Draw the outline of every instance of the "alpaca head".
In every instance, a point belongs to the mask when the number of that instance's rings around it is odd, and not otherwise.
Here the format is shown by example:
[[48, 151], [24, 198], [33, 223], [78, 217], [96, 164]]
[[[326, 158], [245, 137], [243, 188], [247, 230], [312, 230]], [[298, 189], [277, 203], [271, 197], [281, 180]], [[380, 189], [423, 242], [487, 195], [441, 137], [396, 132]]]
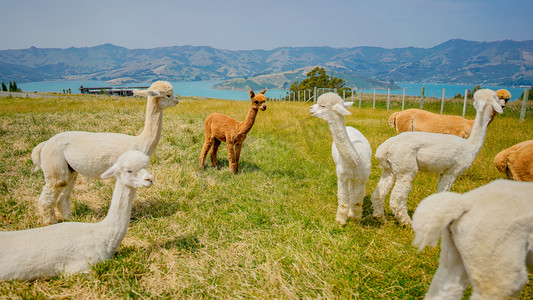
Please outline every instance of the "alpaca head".
[[322, 119], [328, 121], [333, 121], [336, 114], [343, 117], [351, 114], [346, 108], [353, 106], [353, 102], [344, 102], [342, 98], [338, 94], [334, 93], [326, 93], [317, 98], [317, 103], [311, 106], [310, 111], [311, 115]]
[[493, 110], [499, 113], [503, 113], [503, 109], [499, 102], [497, 94], [493, 91], [489, 89], [482, 89], [475, 92], [473, 98], [474, 96], [474, 102], [473, 104], [476, 111], [481, 111], [485, 109], [485, 107], [492, 107]]
[[251, 90], [249, 91], [249, 95], [251, 99], [251, 102], [252, 108], [257, 109], [259, 109], [263, 111], [267, 108], [265, 103], [266, 101], [265, 93], [267, 90], [268, 89], [264, 89], [264, 90], [257, 94], [256, 94]]
[[178, 99], [173, 93], [173, 87], [169, 82], [165, 81], [155, 81], [147, 90], [134, 90], [134, 94], [138, 96], [144, 96], [149, 97], [149, 101], [154, 101], [163, 109], [174, 106], [179, 103]]
[[504, 89], [500, 89], [496, 91], [496, 93], [499, 99], [499, 103], [502, 108], [505, 108], [506, 104], [510, 99], [511, 98], [511, 94], [508, 90]]
[[116, 163], [101, 175], [102, 179], [113, 177], [130, 187], [137, 188], [144, 186], [151, 186], [153, 183], [152, 175], [146, 170], [149, 162], [149, 157], [145, 154], [136, 150], [131, 150], [125, 152], [119, 156]]

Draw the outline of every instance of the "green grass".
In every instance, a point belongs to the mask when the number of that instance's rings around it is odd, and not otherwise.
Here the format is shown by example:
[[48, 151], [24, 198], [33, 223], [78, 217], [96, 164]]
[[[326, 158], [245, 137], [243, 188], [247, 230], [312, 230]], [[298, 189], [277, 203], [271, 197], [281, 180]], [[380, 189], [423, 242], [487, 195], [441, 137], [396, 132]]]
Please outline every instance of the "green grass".
[[[210, 168], [202, 172], [199, 167], [199, 154], [204, 140], [203, 121], [211, 112], [221, 112], [241, 120], [246, 116], [249, 102], [184, 98], [178, 105], [165, 111], [162, 138], [151, 160], [150, 169], [156, 182], [152, 187], [139, 189], [133, 208], [130, 229], [117, 254], [110, 260], [96, 265], [89, 274], [61, 276], [48, 280], [0, 282], [0, 298], [257, 298], [345, 298], [368, 299], [414, 299], [423, 297], [438, 265], [439, 248], [427, 248], [418, 254], [412, 243], [413, 231], [397, 225], [386, 203], [387, 223], [379, 224], [372, 218], [369, 198], [382, 173], [374, 159], [365, 199], [361, 224], [350, 223], [342, 229], [335, 224], [336, 198], [336, 178], [330, 152], [332, 138], [325, 122], [309, 115], [309, 103], [268, 102], [268, 110], [259, 113], [255, 124], [244, 144], [238, 176], [229, 172], [226, 148], [222, 146], [219, 152], [220, 171]], [[41, 226], [36, 203], [44, 182], [42, 172], [32, 173], [31, 151], [35, 145], [62, 131], [72, 130], [103, 131], [138, 134], [144, 123], [145, 99], [74, 95], [40, 99], [20, 98], [0, 98], [0, 229], [19, 230]], [[485, 144], [473, 164], [454, 184], [452, 191], [465, 192], [503, 176], [493, 166], [492, 160], [499, 151], [521, 141], [533, 138], [533, 109], [530, 105], [525, 122], [519, 122], [520, 104], [513, 103], [490, 125]], [[73, 194], [73, 221], [99, 222], [107, 212], [112, 191], [112, 181], [91, 180], [79, 175]], [[369, 140], [374, 151], [383, 141], [396, 134], [387, 124], [388, 116], [402, 106], [395, 98], [388, 112], [381, 95], [374, 110], [370, 96], [359, 110], [357, 101], [346, 123], [359, 129]], [[436, 174], [417, 174], [408, 202], [410, 215], [422, 199], [436, 191]], [[462, 114], [462, 103], [446, 103], [445, 113]], [[426, 98], [424, 109], [440, 112], [440, 102]], [[521, 295], [521, 299], [533, 299], [533, 283], [531, 279]], [[474, 118], [474, 109], [469, 105], [466, 118]], [[418, 103], [410, 99], [405, 108], [418, 107]]]

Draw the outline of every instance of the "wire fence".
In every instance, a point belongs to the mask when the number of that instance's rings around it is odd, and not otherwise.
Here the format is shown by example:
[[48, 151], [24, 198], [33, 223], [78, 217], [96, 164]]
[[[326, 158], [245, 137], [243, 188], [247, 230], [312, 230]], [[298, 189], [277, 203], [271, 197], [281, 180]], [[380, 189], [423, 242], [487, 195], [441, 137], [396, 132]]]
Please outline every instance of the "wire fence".
[[[358, 107], [362, 108], [363, 104], [372, 100], [372, 108], [376, 109], [376, 102], [381, 102], [385, 101], [385, 106], [388, 111], [391, 107], [391, 104], [401, 102], [401, 110], [406, 109], [406, 103], [410, 103], [417, 102], [419, 109], [424, 109], [424, 103], [426, 100], [433, 102], [440, 100], [440, 114], [443, 114], [445, 103], [450, 102], [456, 103], [462, 100], [462, 116], [464, 117], [466, 113], [467, 104], [471, 91], [466, 88], [462, 99], [445, 97], [445, 88], [443, 88], [441, 98], [429, 97], [425, 97], [425, 87], [422, 87], [420, 96], [416, 96], [406, 95], [406, 90], [404, 87], [402, 95], [391, 95], [390, 89], [385, 90], [379, 89], [372, 89], [364, 94], [363, 89], [353, 89], [350, 91], [342, 90], [341, 97], [346, 101], [354, 102], [354, 106], [358, 101]], [[296, 92], [287, 92], [286, 96], [275, 98], [270, 98], [271, 101], [291, 101], [316, 102], [319, 96], [325, 93], [330, 92], [337, 93], [337, 89], [315, 87], [314, 89], [302, 90]], [[522, 99], [514, 101], [521, 101], [520, 118], [521, 122], [525, 120], [529, 97], [529, 89], [525, 87]]]

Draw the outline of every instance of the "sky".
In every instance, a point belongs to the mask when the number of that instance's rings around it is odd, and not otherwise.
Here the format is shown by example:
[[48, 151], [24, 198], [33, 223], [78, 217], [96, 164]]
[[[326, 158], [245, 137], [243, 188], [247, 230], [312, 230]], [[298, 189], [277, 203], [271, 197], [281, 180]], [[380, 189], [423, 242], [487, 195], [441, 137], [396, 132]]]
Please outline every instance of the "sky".
[[0, 0], [0, 50], [28, 48], [34, 46], [40, 48], [90, 47], [108, 43], [132, 49], [190, 45], [232, 50], [270, 50], [278, 47], [327, 46], [338, 48], [369, 46], [388, 48], [398, 48], [409, 47], [430, 48], [451, 39], [457, 38], [475, 41], [498, 41], [508, 39], [520, 41], [533, 39], [533, 24], [531, 20], [533, 9], [533, 0], [475, 0], [471, 1], [447, 0], [213, 0]]

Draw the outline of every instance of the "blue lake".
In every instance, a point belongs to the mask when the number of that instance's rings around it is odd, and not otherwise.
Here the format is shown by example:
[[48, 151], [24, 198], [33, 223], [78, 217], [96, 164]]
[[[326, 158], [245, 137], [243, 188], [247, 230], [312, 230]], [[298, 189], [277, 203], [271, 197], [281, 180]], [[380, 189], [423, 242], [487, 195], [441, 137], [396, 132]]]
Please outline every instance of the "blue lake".
[[[172, 82], [175, 94], [183, 96], [195, 96], [234, 100], [245, 100], [249, 99], [247, 91], [218, 90], [210, 88], [219, 81], [196, 81], [192, 82]], [[458, 85], [422, 83], [396, 83], [403, 89], [391, 90], [391, 94], [396, 95], [402, 95], [404, 87], [406, 91], [406, 95], [416, 96], [420, 96], [422, 87], [425, 87], [425, 97], [442, 97], [443, 87], [445, 90], [445, 97], [450, 98], [459, 93], [464, 94], [466, 89], [473, 89], [474, 85]], [[111, 86], [103, 81], [81, 81], [77, 80], [67, 81], [43, 81], [17, 84], [19, 88], [26, 92], [61, 92], [70, 88], [73, 93], [79, 93], [78, 88], [83, 85], [85, 87], [107, 87]], [[513, 100], [519, 98], [525, 88], [506, 87], [498, 86], [482, 86], [486, 88], [496, 89], [505, 88], [511, 92]], [[267, 93], [268, 97], [275, 98], [286, 96], [287, 90], [269, 90]], [[387, 90], [375, 90], [379, 94], [387, 94]], [[122, 86], [141, 86], [150, 84], [130, 84]], [[373, 89], [364, 89], [363, 93], [373, 93]]]

